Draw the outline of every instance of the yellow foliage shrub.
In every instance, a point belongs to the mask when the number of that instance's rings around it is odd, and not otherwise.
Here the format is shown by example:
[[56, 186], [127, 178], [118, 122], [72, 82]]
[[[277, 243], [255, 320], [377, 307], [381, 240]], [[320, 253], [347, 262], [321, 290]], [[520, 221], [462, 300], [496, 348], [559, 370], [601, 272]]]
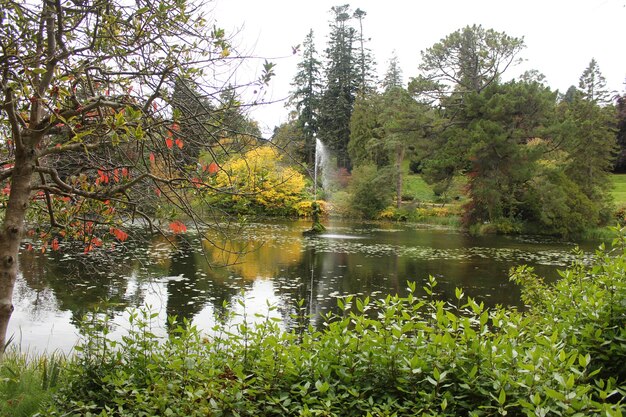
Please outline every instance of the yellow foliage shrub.
[[223, 198], [236, 204], [249, 206], [252, 211], [260, 210], [269, 213], [294, 211], [294, 205], [302, 200], [302, 192], [305, 186], [305, 177], [293, 168], [281, 165], [282, 156], [272, 146], [263, 146], [246, 152], [243, 156], [233, 158], [225, 163], [215, 177], [215, 188], [228, 194]]

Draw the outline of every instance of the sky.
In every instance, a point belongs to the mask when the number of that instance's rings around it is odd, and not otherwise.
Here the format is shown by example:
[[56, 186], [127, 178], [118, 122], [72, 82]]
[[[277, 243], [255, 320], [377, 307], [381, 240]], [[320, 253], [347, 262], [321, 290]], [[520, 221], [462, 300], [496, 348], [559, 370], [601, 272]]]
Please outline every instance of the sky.
[[235, 35], [235, 43], [239, 51], [255, 57], [238, 70], [259, 76], [264, 59], [276, 63], [275, 76], [263, 93], [262, 100], [276, 103], [255, 107], [250, 115], [259, 122], [264, 135], [270, 135], [274, 127], [288, 120], [288, 110], [285, 105], [301, 55], [292, 53], [292, 47], [302, 43], [309, 30], [313, 30], [319, 59], [323, 61], [323, 52], [326, 46], [332, 7], [348, 3], [353, 11], [359, 8], [367, 13], [364, 22], [364, 36], [371, 39], [369, 44], [377, 63], [377, 72], [382, 78], [394, 49], [398, 57], [405, 82], [419, 73], [420, 53], [453, 32], [466, 26], [475, 24], [523, 39], [526, 47], [518, 56], [525, 61], [502, 75], [505, 80], [515, 78], [527, 70], [534, 69], [545, 75], [547, 85], [564, 93], [570, 85], [578, 85], [579, 78], [591, 60], [595, 58], [610, 90], [622, 93], [626, 92], [626, 51], [624, 29], [626, 25], [626, 0], [529, 0], [523, 1], [491, 0], [356, 0], [352, 1], [304, 0], [212, 0], [209, 14], [218, 26]]

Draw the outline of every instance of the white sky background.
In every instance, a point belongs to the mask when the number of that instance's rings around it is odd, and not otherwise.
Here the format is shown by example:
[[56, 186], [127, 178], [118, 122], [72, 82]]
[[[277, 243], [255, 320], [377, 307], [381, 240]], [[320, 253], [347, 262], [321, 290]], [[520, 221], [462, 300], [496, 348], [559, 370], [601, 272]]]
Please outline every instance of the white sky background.
[[[313, 29], [319, 59], [323, 62], [331, 16], [330, 7], [349, 3], [353, 11], [359, 8], [367, 13], [364, 22], [364, 36], [371, 39], [368, 45], [376, 59], [378, 76], [384, 75], [393, 50], [397, 53], [402, 70], [405, 84], [418, 73], [421, 52], [451, 33], [468, 25], [478, 24], [515, 37], [523, 37], [526, 47], [519, 56], [525, 60], [523, 64], [508, 70], [503, 79], [515, 78], [526, 70], [535, 69], [544, 74], [548, 85], [564, 93], [571, 84], [577, 86], [579, 78], [592, 58], [596, 59], [609, 89], [623, 93], [626, 89], [626, 0], [529, 0], [523, 1], [489, 0], [356, 0], [352, 1], [306, 0], [214, 0], [210, 5], [217, 26], [225, 29], [229, 33], [238, 32], [235, 43], [239, 50], [261, 58], [250, 62], [239, 70], [260, 74], [263, 59], [277, 63], [276, 73], [263, 98], [266, 102], [287, 99], [301, 54], [292, 55], [292, 47], [302, 43], [309, 30]], [[288, 110], [282, 102], [253, 109], [251, 116], [259, 122], [264, 135], [269, 136], [275, 126], [287, 121]]]

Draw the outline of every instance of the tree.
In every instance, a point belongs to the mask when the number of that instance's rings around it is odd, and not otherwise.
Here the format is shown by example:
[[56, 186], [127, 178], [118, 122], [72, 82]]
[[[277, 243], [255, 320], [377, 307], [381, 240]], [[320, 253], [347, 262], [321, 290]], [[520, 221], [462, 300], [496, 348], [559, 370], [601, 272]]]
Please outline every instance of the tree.
[[593, 103], [600, 105], [605, 105], [611, 102], [610, 92], [606, 88], [606, 81], [600, 70], [599, 66], [596, 60], [592, 58], [588, 66], [584, 71], [579, 80], [579, 87], [585, 99]]
[[398, 58], [394, 50], [389, 61], [388, 67], [384, 78], [382, 84], [383, 90], [388, 91], [395, 87], [403, 87], [402, 71], [399, 64]]
[[354, 56], [354, 45], [355, 29], [349, 25], [350, 15], [349, 5], [334, 6], [331, 10], [334, 15], [334, 19], [331, 23], [331, 31], [329, 37], [329, 41], [326, 51], [326, 65], [325, 72], [326, 84], [322, 96], [320, 106], [319, 135], [321, 140], [336, 153], [338, 168], [352, 168], [347, 148], [350, 137], [350, 120], [358, 86], [359, 75]]
[[[11, 0], [0, 0], [0, 80], [1, 96], [0, 128], [2, 132], [0, 158], [1, 211], [0, 246], [0, 346], [4, 346], [6, 328], [13, 309], [11, 300], [18, 269], [18, 254], [25, 231], [26, 215], [46, 215], [49, 225], [39, 227], [44, 243], [54, 250], [57, 239], [80, 239], [86, 252], [103, 244], [104, 238], [120, 240], [126, 238], [119, 231], [124, 223], [140, 216], [154, 228], [160, 228], [145, 211], [147, 201], [152, 201], [159, 196], [179, 212], [191, 217], [199, 226], [203, 222], [188, 204], [188, 195], [205, 184], [204, 171], [190, 172], [181, 165], [174, 151], [185, 148], [185, 139], [181, 135], [181, 111], [177, 113], [174, 92], [177, 81], [193, 79], [207, 91], [206, 97], [218, 97], [228, 77], [220, 79], [214, 75], [229, 72], [235, 57], [223, 30], [211, 26], [201, 12], [202, 5], [179, 0], [165, 0], [157, 2], [119, 2], [108, 0], [18, 2]], [[270, 64], [266, 62], [261, 82], [268, 80], [272, 73]], [[170, 224], [172, 232], [181, 232], [186, 228], [181, 222]]]
[[348, 151], [351, 161], [354, 166], [373, 164], [378, 167], [389, 165], [389, 156], [384, 143], [382, 122], [380, 116], [383, 110], [383, 101], [382, 96], [376, 93], [371, 94], [359, 96], [356, 100], [350, 122], [350, 140], [348, 146]]
[[435, 186], [438, 193], [444, 193], [452, 182], [454, 176], [472, 169], [466, 156], [473, 142], [463, 133], [467, 127], [478, 116], [467, 111], [466, 99], [470, 95], [479, 94], [491, 85], [498, 83], [502, 74], [517, 61], [517, 56], [524, 46], [523, 40], [492, 29], [485, 29], [481, 26], [473, 25], [453, 32], [439, 42], [422, 52], [421, 74], [411, 79], [408, 91], [421, 102], [439, 105], [440, 117], [434, 127], [437, 131], [428, 151], [429, 157], [423, 164], [423, 172], [427, 181]]
[[181, 149], [183, 156], [183, 162], [189, 164], [197, 162], [198, 157], [202, 149], [209, 147], [211, 143], [217, 142], [215, 135], [215, 119], [212, 120], [217, 112], [214, 105], [199, 91], [200, 87], [190, 79], [179, 79], [175, 81], [174, 88], [172, 95], [172, 110], [177, 121], [180, 127], [179, 132], [184, 141], [184, 150]]
[[304, 159], [309, 166], [314, 165], [315, 153], [315, 138], [319, 128], [318, 124], [320, 101], [320, 96], [322, 87], [320, 79], [321, 75], [321, 63], [317, 58], [317, 54], [314, 43], [314, 35], [311, 29], [303, 43], [303, 49], [302, 60], [298, 64], [298, 71], [291, 85], [296, 89], [290, 94], [289, 104], [294, 107], [297, 113], [297, 123], [302, 131], [305, 143], [304, 147], [305, 157]]
[[357, 56], [357, 66], [358, 78], [357, 82], [358, 86], [358, 92], [361, 94], [366, 94], [369, 92], [374, 90], [375, 78], [373, 71], [375, 64], [371, 51], [365, 46], [367, 40], [364, 38], [363, 21], [367, 13], [358, 7], [353, 14], [353, 17], [357, 19], [359, 24], [358, 38], [359, 46], [359, 50]]
[[350, 203], [351, 209], [364, 218], [371, 219], [391, 203], [393, 191], [389, 186], [390, 179], [393, 182], [393, 172], [390, 167], [383, 167], [379, 168], [372, 164], [365, 164], [354, 168], [350, 185], [351, 196]]
[[618, 115], [617, 118], [617, 142], [619, 149], [614, 170], [617, 172], [626, 172], [626, 92], [617, 98], [617, 104], [616, 106]]
[[587, 94], [576, 96], [572, 103], [562, 102], [559, 109], [559, 116], [562, 124], [559, 132], [562, 143], [562, 149], [568, 152], [568, 162], [566, 170], [568, 177], [574, 181], [585, 195], [602, 209], [606, 218], [610, 209], [611, 199], [609, 194], [610, 186], [608, 174], [613, 167], [614, 157], [617, 150], [615, 131], [615, 108], [611, 106], [601, 106]]
[[382, 116], [386, 147], [393, 156], [396, 182], [396, 200], [397, 208], [401, 208], [403, 188], [403, 163], [406, 155], [410, 148], [416, 148], [418, 140], [425, 137], [428, 123], [425, 116], [426, 112], [410, 95], [406, 90], [400, 87], [396, 87], [388, 90], [384, 95], [384, 104]]
[[416, 95], [424, 95], [438, 100], [451, 92], [462, 95], [471, 92], [479, 93], [491, 84], [499, 80], [501, 74], [516, 62], [516, 57], [524, 46], [523, 40], [492, 29], [485, 30], [482, 26], [472, 25], [454, 32], [421, 53], [422, 61], [419, 68], [422, 73], [410, 81], [410, 91]]
[[507, 228], [523, 220], [521, 208], [525, 199], [526, 185], [536, 170], [535, 163], [541, 155], [539, 148], [526, 146], [533, 138], [542, 137], [546, 128], [550, 126], [552, 113], [557, 95], [538, 83], [512, 82], [504, 84], [494, 83], [479, 93], [475, 92], [466, 96], [465, 118], [472, 120], [464, 129], [460, 130], [458, 140], [469, 140], [469, 150], [467, 157], [470, 163], [470, 170], [468, 174], [468, 195], [470, 201], [466, 208], [465, 219], [467, 225], [480, 224], [487, 222], [494, 224], [506, 222]]

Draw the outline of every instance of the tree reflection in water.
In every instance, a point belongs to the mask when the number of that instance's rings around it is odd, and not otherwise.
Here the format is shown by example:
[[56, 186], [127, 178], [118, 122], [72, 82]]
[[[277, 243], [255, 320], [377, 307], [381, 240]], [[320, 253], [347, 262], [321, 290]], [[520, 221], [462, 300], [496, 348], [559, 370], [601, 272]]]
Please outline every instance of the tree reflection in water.
[[[224, 240], [216, 236], [172, 236], [170, 241], [159, 235], [140, 245], [127, 245], [127, 251], [108, 250], [103, 253], [74, 255], [70, 249], [47, 253], [23, 252], [20, 259], [21, 271], [15, 295], [16, 310], [9, 325], [9, 336], [13, 333], [23, 349], [37, 350], [61, 348], [68, 351], [76, 340], [76, 324], [84, 314], [98, 307], [113, 315], [122, 333], [125, 322], [124, 309], [148, 305], [158, 313], [158, 322], [164, 336], [167, 332], [166, 315], [176, 315], [179, 320], [186, 319], [209, 332], [218, 317], [228, 317], [230, 312], [242, 312], [240, 300], [245, 302], [247, 315], [251, 320], [273, 314], [282, 319], [284, 328], [300, 329], [320, 325], [319, 314], [337, 310], [336, 298], [349, 294], [380, 299], [388, 294], [406, 295], [406, 280], [417, 281], [419, 289], [431, 274], [438, 278], [440, 297], [453, 300], [455, 287], [464, 287], [465, 293], [489, 304], [519, 305], [519, 291], [508, 279], [508, 268], [521, 263], [533, 264], [540, 275], [556, 278], [556, 268], [566, 266], [571, 259], [572, 243], [497, 237], [474, 238], [454, 231], [418, 229], [410, 225], [387, 225], [350, 223], [330, 225], [330, 229], [347, 238], [303, 237], [301, 232], [309, 226], [308, 222], [269, 222], [252, 224], [240, 232], [236, 240]], [[277, 306], [275, 311], [268, 313], [267, 301]], [[589, 243], [586, 249], [591, 250], [596, 243]]]

